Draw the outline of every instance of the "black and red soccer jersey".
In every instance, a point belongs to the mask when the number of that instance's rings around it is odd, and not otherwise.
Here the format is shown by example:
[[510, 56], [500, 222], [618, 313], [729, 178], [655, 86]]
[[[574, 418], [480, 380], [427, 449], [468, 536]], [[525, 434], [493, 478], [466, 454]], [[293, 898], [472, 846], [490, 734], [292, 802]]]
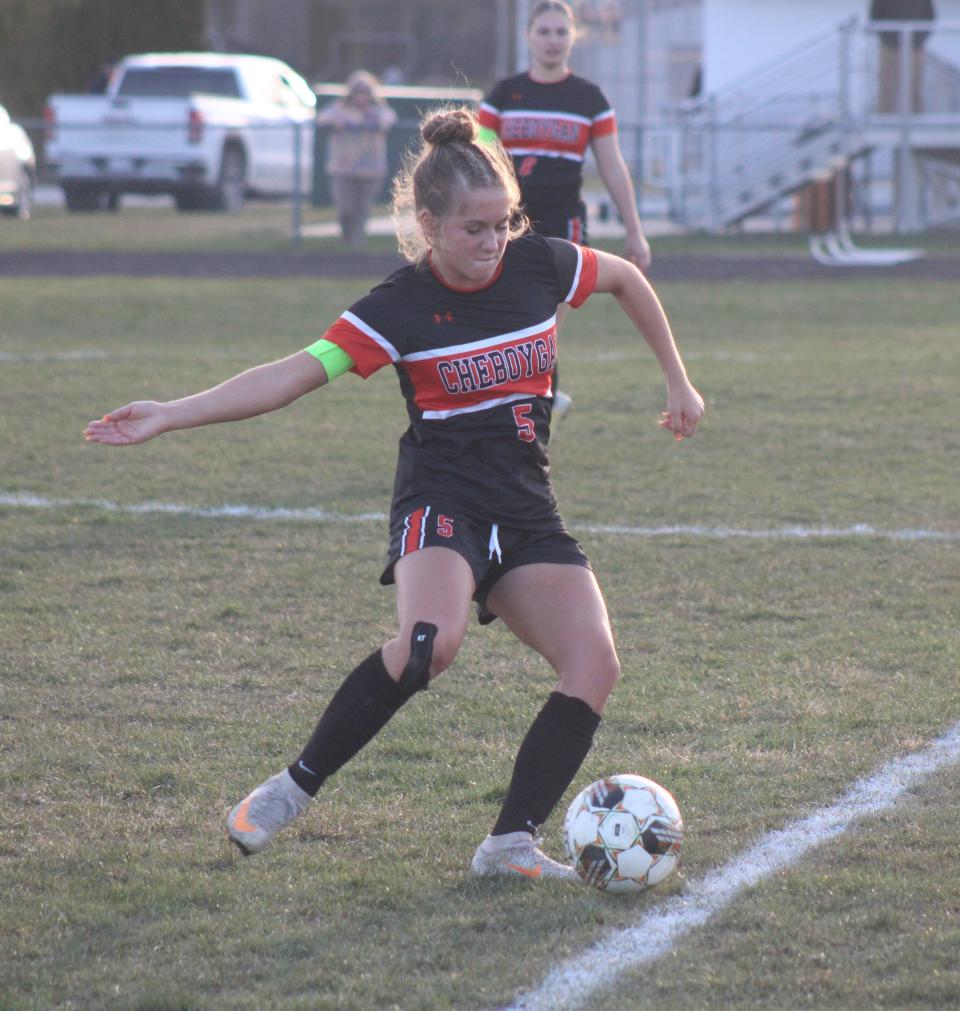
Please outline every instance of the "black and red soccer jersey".
[[443, 284], [428, 265], [402, 267], [355, 304], [323, 335], [353, 357], [354, 371], [365, 378], [389, 363], [395, 366], [411, 423], [401, 440], [394, 495], [394, 510], [424, 497], [446, 502], [477, 519], [530, 530], [561, 525], [550, 480], [546, 446], [549, 439], [549, 397], [557, 357], [556, 314], [558, 303], [582, 304], [596, 286], [597, 265], [592, 251], [561, 240], [529, 234], [509, 243], [494, 279], [481, 290], [462, 291]]
[[573, 74], [556, 83], [540, 83], [524, 73], [498, 82], [480, 105], [479, 124], [496, 132], [512, 157], [528, 215], [534, 219], [547, 218], [560, 211], [572, 216], [580, 200], [583, 161], [588, 147], [595, 138], [616, 132], [615, 114], [600, 88], [585, 79]]

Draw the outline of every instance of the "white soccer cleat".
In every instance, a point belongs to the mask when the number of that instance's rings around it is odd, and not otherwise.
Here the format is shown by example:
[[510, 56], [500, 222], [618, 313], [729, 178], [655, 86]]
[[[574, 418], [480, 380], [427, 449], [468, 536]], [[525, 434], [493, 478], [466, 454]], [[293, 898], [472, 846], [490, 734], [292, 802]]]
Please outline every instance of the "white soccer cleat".
[[554, 391], [552, 411], [551, 414], [553, 420], [560, 421], [568, 412], [572, 404], [572, 397], [568, 394], [560, 390]]
[[227, 836], [246, 856], [259, 852], [267, 846], [278, 831], [291, 822], [307, 807], [312, 797], [298, 786], [290, 776], [289, 771], [285, 769], [260, 785], [231, 810], [227, 818]]
[[533, 879], [548, 878], [581, 881], [573, 867], [559, 863], [546, 855], [539, 847], [543, 840], [527, 832], [517, 832], [499, 836], [488, 836], [477, 849], [471, 863], [472, 874], [483, 877], [500, 876]]

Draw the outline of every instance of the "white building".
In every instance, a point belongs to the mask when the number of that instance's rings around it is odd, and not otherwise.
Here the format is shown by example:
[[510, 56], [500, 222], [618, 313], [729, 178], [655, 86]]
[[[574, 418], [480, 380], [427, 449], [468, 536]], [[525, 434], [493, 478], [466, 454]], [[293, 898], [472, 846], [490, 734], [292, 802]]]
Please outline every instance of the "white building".
[[[870, 7], [870, 0], [698, 0], [701, 11], [704, 85], [707, 92], [722, 88], [773, 61], [799, 44], [822, 35], [851, 18], [866, 24]], [[937, 24], [953, 22], [957, 31], [936, 31], [928, 44], [931, 51], [938, 53], [951, 62], [960, 65], [960, 0], [935, 0]]]
[[[869, 0], [572, 0], [582, 27], [573, 56], [574, 70], [600, 83], [617, 110], [624, 153], [641, 185], [641, 203], [665, 200], [671, 215], [691, 227], [719, 230], [777, 206], [782, 213], [789, 197], [815, 182], [848, 168], [866, 224], [889, 218], [904, 232], [960, 218], [960, 0], [935, 0], [937, 19], [923, 48], [923, 96], [913, 108], [906, 83], [895, 110], [878, 107], [879, 42], [869, 23]], [[525, 65], [522, 41], [532, 0], [520, 0], [516, 9], [518, 69]]]

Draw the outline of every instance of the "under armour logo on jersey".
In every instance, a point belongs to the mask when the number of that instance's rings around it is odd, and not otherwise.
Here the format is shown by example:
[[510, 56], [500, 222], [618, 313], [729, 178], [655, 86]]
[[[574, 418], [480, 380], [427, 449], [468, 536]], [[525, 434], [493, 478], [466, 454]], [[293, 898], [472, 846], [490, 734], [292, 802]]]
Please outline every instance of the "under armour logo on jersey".
[[433, 320], [435, 324], [441, 324], [445, 322], [452, 322], [454, 318], [450, 311], [446, 311], [442, 312], [433, 312]]
[[511, 101], [522, 101], [523, 97], [523, 92], [518, 90], [511, 93]]

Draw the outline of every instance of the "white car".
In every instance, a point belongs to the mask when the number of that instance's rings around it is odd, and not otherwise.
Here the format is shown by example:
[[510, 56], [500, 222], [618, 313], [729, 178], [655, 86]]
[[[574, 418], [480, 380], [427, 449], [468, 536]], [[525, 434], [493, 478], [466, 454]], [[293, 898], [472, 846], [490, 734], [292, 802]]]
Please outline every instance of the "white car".
[[36, 159], [33, 146], [26, 132], [18, 125], [12, 122], [5, 108], [0, 104], [0, 209], [5, 215], [24, 220], [29, 218], [33, 205], [33, 195], [36, 178]]

